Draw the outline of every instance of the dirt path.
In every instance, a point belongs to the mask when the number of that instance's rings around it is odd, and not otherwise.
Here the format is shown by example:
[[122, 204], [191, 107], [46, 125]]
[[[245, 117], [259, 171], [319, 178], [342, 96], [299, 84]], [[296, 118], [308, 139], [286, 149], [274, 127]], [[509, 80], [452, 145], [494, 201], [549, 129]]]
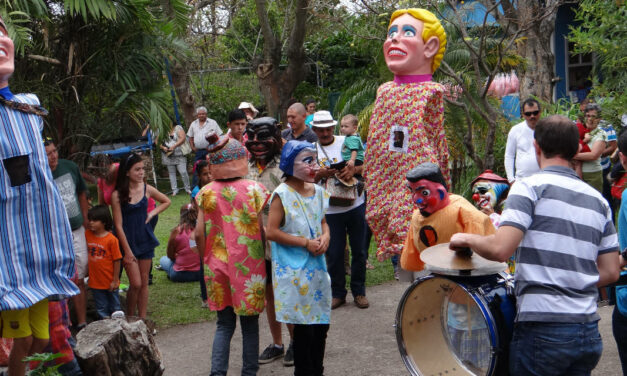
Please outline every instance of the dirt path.
[[[329, 376], [340, 375], [404, 375], [408, 373], [400, 357], [394, 331], [394, 323], [397, 304], [409, 283], [390, 282], [379, 286], [368, 288], [367, 292], [371, 305], [369, 309], [361, 310], [354, 306], [350, 297], [346, 305], [332, 311], [332, 322], [328, 336], [325, 360], [325, 374]], [[215, 330], [215, 321], [174, 327], [160, 331], [156, 338], [166, 366], [165, 376], [192, 376], [209, 374], [212, 341]], [[621, 375], [617, 349], [611, 331], [611, 314], [613, 307], [603, 307], [598, 310], [601, 316], [600, 327], [604, 343], [604, 355], [592, 375]], [[231, 343], [231, 351], [229, 375], [239, 375], [241, 370], [241, 335], [238, 328]], [[293, 375], [293, 367], [284, 367], [279, 359], [275, 362], [260, 366], [259, 375]], [[271, 342], [265, 314], [260, 319], [260, 351]], [[288, 334], [284, 330], [284, 341], [288, 341]]]

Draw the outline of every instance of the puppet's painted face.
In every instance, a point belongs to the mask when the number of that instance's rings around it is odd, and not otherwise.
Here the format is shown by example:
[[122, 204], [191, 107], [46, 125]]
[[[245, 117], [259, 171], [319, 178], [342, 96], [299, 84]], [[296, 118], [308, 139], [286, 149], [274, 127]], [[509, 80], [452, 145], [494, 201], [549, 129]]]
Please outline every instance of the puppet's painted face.
[[1, 18], [0, 20], [0, 88], [7, 86], [9, 78], [14, 71], [14, 46], [13, 42], [8, 35], [6, 27]]
[[274, 126], [266, 124], [264, 124], [257, 126], [247, 126], [245, 133], [248, 138], [245, 145], [249, 152], [253, 155], [256, 160], [262, 160], [269, 161], [274, 155], [279, 153], [279, 146], [277, 138], [277, 132]]
[[409, 75], [426, 74], [431, 73], [431, 59], [425, 56], [425, 44], [422, 37], [423, 27], [423, 22], [415, 18], [409, 14], [404, 14], [394, 20], [389, 27], [387, 37], [383, 46], [385, 60], [390, 71], [397, 75]]
[[293, 176], [303, 181], [313, 183], [316, 173], [320, 169], [317, 160], [317, 152], [312, 149], [304, 149], [299, 152], [294, 160], [293, 171]]
[[415, 182], [408, 182], [408, 188], [410, 189], [412, 196], [412, 200], [421, 212], [431, 214], [445, 207], [449, 202], [448, 193], [443, 185], [426, 179], [422, 179]]
[[482, 208], [487, 207], [494, 209], [500, 200], [502, 194], [508, 187], [508, 185], [504, 183], [500, 183], [486, 180], [478, 180], [472, 187], [473, 194], [472, 198], [478, 208]]

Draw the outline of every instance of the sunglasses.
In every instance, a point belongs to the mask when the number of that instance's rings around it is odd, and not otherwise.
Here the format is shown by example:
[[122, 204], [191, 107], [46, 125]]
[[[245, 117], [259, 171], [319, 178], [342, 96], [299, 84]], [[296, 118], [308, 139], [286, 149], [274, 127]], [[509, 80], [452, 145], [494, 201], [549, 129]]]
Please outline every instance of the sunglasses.
[[528, 117], [531, 116], [536, 116], [541, 112], [538, 110], [534, 111], [531, 111], [522, 113], [525, 114], [523, 115]]

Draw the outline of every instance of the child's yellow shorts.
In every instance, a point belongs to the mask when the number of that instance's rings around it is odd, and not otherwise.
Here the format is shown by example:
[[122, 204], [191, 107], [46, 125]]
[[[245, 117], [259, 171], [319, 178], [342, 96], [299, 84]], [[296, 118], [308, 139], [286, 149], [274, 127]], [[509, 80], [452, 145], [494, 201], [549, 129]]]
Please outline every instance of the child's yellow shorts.
[[41, 339], [49, 339], [49, 323], [48, 300], [46, 299], [38, 302], [34, 305], [28, 308], [18, 310], [0, 311], [0, 325], [3, 338], [22, 338], [31, 336]]

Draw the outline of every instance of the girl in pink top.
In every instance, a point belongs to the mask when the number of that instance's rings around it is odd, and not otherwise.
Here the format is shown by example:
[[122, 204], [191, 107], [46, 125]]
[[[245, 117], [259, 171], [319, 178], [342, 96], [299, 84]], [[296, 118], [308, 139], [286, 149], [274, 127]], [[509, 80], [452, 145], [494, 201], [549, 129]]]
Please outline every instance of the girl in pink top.
[[197, 211], [193, 204], [189, 203], [182, 206], [180, 210], [180, 223], [172, 230], [167, 247], [167, 256], [163, 256], [160, 260], [160, 266], [167, 274], [169, 279], [174, 282], [187, 282], [198, 281], [202, 278], [200, 261], [194, 235], [194, 229], [196, 225]]

